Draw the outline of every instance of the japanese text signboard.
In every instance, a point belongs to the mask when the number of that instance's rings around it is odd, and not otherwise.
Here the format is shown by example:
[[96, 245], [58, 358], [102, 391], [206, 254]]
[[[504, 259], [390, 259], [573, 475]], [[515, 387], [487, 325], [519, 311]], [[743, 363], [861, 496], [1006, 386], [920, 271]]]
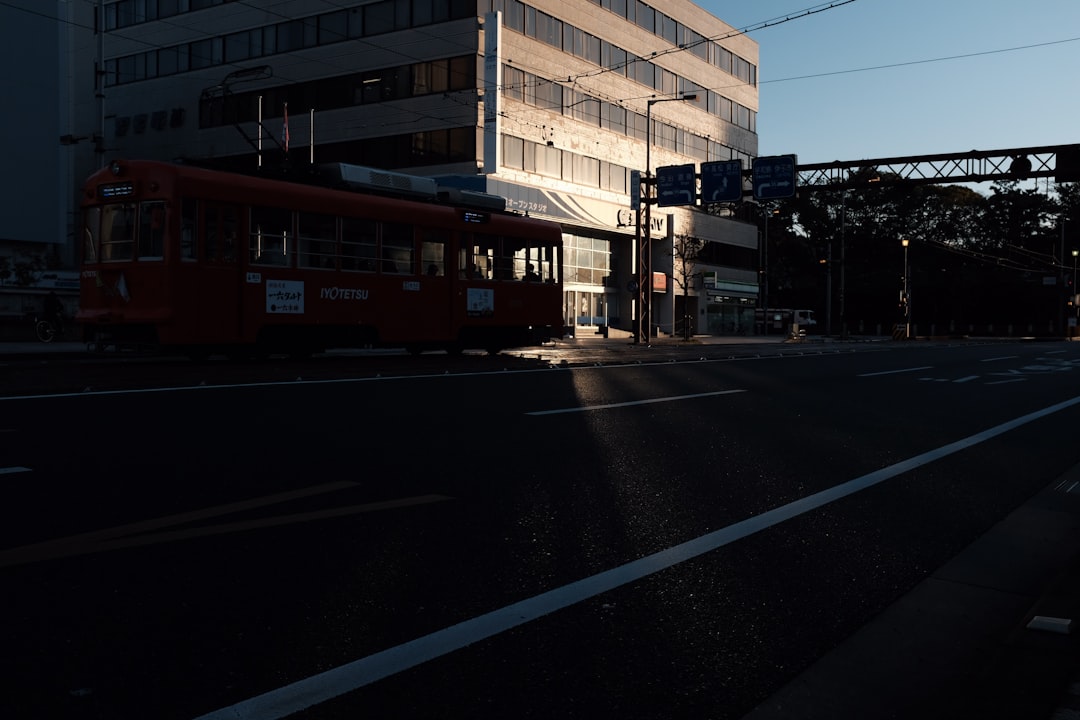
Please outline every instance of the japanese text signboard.
[[272, 314], [304, 314], [304, 281], [272, 280], [266, 280], [266, 312]]
[[796, 187], [796, 171], [797, 163], [795, 155], [781, 155], [783, 156], [760, 157], [753, 159], [752, 168], [754, 199], [765, 200], [794, 197]]
[[737, 202], [742, 199], [743, 190], [742, 169], [742, 161], [738, 160], [706, 162], [701, 164], [701, 194], [703, 203]]
[[657, 168], [657, 207], [665, 207], [683, 205], [693, 205], [696, 201], [696, 170], [694, 164], [677, 165]]

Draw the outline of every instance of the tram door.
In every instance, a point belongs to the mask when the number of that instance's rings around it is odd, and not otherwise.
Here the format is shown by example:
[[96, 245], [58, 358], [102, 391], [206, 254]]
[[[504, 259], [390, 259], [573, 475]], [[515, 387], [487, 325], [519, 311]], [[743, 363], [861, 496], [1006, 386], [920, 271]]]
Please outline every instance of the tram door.
[[238, 238], [242, 237], [240, 223], [240, 212], [237, 206], [205, 202], [202, 227], [203, 242], [199, 245], [203, 250], [201, 279], [198, 296], [199, 336], [204, 343], [234, 343], [240, 340], [242, 310], [241, 305], [241, 285]]

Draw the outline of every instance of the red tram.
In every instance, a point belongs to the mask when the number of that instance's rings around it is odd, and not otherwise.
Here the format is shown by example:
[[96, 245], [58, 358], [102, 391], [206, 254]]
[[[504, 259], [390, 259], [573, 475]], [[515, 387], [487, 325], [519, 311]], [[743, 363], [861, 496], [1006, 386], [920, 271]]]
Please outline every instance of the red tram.
[[154, 346], [204, 356], [214, 352], [306, 355], [334, 347], [403, 347], [410, 350], [479, 348], [489, 352], [541, 343], [562, 334], [561, 230], [557, 224], [506, 212], [502, 197], [439, 188], [433, 180], [348, 165], [321, 166], [331, 186], [268, 179], [163, 162], [117, 161], [88, 178], [82, 199], [83, 255], [78, 321], [95, 347]]

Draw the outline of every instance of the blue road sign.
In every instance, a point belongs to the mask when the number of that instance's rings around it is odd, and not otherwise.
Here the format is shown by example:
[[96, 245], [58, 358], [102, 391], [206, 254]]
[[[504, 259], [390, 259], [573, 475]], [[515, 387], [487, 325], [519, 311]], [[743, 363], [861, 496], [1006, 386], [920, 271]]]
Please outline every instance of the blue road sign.
[[759, 200], [764, 200], [793, 197], [796, 189], [796, 170], [797, 162], [795, 154], [778, 156], [760, 157], [753, 159], [752, 166], [752, 180], [754, 197]]
[[701, 164], [701, 195], [703, 203], [728, 202], [736, 202], [741, 200], [743, 192], [742, 164], [740, 160], [706, 162]]
[[696, 202], [697, 189], [696, 180], [696, 169], [694, 164], [677, 165], [657, 168], [657, 206], [664, 207], [683, 205], [690, 205]]

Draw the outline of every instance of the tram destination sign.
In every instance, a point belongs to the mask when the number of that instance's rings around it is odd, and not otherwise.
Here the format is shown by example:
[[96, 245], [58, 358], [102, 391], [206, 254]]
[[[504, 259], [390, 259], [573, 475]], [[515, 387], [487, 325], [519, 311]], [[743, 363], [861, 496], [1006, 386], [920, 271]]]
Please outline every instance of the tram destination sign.
[[762, 200], [789, 198], [794, 196], [796, 187], [796, 179], [797, 157], [793, 155], [780, 155], [754, 158], [752, 162], [752, 178], [753, 192], [755, 199]]

